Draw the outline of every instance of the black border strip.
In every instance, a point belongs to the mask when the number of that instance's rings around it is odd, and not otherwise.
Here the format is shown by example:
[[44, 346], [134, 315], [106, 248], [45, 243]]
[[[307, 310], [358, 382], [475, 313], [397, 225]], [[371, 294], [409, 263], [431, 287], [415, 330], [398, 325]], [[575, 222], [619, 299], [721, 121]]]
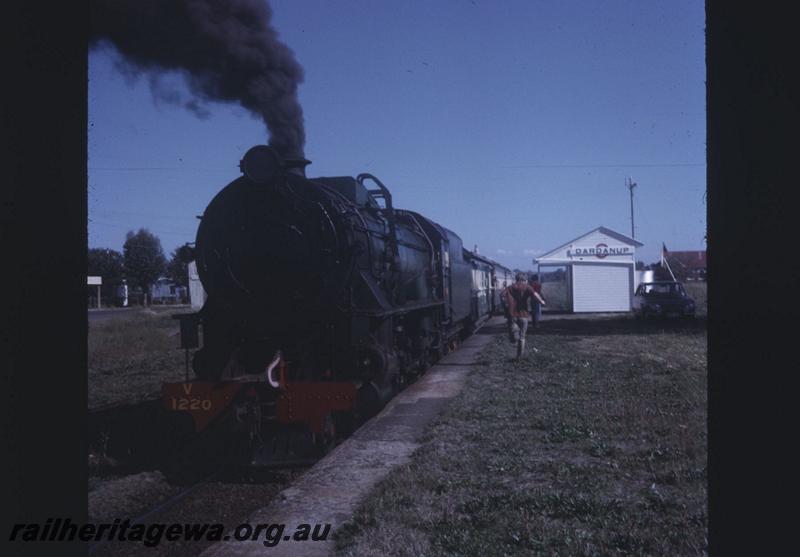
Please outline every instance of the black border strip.
[[[13, 2], [3, 6], [2, 25], [4, 68], [0, 127], [3, 141], [0, 230], [3, 236], [0, 341], [2, 345], [0, 422], [2, 426], [2, 496], [3, 517], [0, 539], [5, 547], [13, 523], [45, 522], [48, 517], [68, 517], [81, 523], [86, 520], [87, 479], [86, 458], [87, 351], [86, 278], [87, 211], [86, 201], [87, 119], [87, 4], [79, 2]], [[21, 544], [0, 548], [3, 555], [85, 555], [84, 544], [54, 542]]]

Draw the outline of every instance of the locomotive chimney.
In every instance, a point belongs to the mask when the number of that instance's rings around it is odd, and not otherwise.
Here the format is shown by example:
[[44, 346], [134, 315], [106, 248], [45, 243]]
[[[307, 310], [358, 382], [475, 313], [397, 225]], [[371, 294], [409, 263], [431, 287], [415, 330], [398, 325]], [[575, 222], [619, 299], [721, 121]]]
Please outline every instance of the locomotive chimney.
[[249, 179], [258, 184], [268, 184], [276, 177], [277, 173], [281, 171], [305, 178], [305, 168], [311, 161], [302, 157], [296, 158], [282, 158], [273, 147], [262, 145], [256, 145], [247, 151], [238, 165], [240, 169]]
[[312, 162], [308, 159], [302, 158], [288, 158], [282, 160], [282, 165], [286, 172], [294, 174], [304, 178], [306, 178], [305, 167]]

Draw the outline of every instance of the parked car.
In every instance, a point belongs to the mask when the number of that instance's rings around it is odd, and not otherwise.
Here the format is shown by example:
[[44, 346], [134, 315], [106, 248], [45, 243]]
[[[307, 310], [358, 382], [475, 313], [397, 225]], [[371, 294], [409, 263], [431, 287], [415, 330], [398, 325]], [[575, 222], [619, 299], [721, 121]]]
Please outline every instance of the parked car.
[[682, 283], [675, 281], [655, 281], [640, 284], [635, 292], [633, 306], [634, 312], [637, 317], [678, 317], [693, 318], [695, 314], [695, 302], [686, 292]]

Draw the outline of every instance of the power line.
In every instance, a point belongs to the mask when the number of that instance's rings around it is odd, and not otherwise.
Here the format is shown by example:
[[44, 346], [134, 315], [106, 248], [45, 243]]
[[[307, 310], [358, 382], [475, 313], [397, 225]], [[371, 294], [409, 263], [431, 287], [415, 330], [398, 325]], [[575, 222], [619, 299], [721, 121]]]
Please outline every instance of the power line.
[[[639, 168], [662, 167], [697, 167], [706, 166], [706, 163], [636, 163], [632, 164], [532, 164], [510, 165], [501, 165], [500, 168], [613, 168], [628, 167]], [[88, 167], [88, 170], [107, 171], [163, 171], [168, 170], [229, 172], [236, 169], [228, 167], [146, 167]]]
[[91, 171], [154, 171], [177, 170], [184, 171], [223, 172], [231, 172], [236, 169], [228, 167], [212, 167], [214, 168], [202, 167], [90, 167], [92, 166], [86, 168]]
[[175, 215], [170, 215], [151, 213], [144, 213], [120, 211], [108, 210], [94, 210], [89, 213], [97, 213], [111, 215], [119, 215], [138, 216], [150, 218], [166, 218], [171, 219], [173, 218], [188, 219], [196, 220], [196, 216], [191, 214]]
[[[184, 232], [173, 230], [158, 229], [154, 229], [147, 227], [139, 227], [144, 228], [153, 232], [157, 232], [161, 234], [165, 234], [185, 236], [194, 236], [197, 231]], [[133, 230], [130, 226], [113, 223], [107, 223], [93, 220], [89, 220], [89, 224], [124, 229]]]
[[505, 165], [500, 168], [625, 168], [629, 167], [636, 168], [667, 167], [695, 167], [706, 166], [706, 163], [664, 163], [662, 164], [535, 164], [513, 165]]

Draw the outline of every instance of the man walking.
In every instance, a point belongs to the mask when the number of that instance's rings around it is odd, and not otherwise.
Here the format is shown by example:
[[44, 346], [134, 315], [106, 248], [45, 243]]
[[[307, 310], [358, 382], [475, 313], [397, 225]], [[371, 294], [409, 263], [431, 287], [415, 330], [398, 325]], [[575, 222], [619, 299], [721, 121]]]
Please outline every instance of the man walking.
[[526, 275], [523, 273], [517, 273], [515, 277], [515, 283], [508, 287], [505, 291], [505, 297], [510, 316], [509, 323], [509, 331], [510, 337], [516, 341], [516, 359], [520, 360], [524, 353], [526, 340], [525, 336], [530, 318], [530, 314], [528, 310], [528, 303], [532, 300], [538, 300], [539, 303], [544, 304], [544, 301], [526, 281]]
[[[533, 328], [538, 328], [541, 320], [541, 305], [536, 297], [531, 297], [532, 311]], [[538, 274], [534, 274], [531, 278], [530, 285], [539, 298], [543, 299], [542, 292], [542, 288]]]

